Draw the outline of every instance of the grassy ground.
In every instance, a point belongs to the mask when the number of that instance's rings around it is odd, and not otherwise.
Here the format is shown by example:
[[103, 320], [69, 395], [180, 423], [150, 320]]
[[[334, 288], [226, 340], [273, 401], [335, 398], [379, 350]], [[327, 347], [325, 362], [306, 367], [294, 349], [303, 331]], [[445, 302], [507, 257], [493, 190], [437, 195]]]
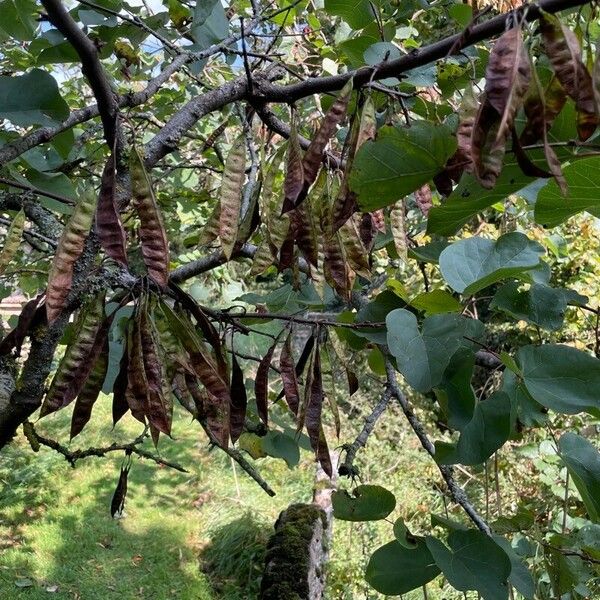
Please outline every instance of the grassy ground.
[[[134, 457], [124, 518], [114, 521], [108, 512], [123, 455], [85, 459], [73, 470], [62, 457], [45, 447], [35, 455], [22, 437], [7, 451], [0, 453], [0, 596], [3, 600], [55, 598], [92, 600], [101, 599], [157, 599], [232, 600], [256, 598], [262, 566], [264, 544], [280, 511], [292, 502], [310, 500], [314, 474], [313, 458], [305, 452], [299, 467], [289, 470], [283, 461], [267, 458], [257, 461], [260, 470], [278, 494], [271, 499], [220, 451], [207, 452], [205, 438], [183, 413], [176, 420], [175, 441], [163, 439], [159, 448], [164, 457], [178, 462], [190, 471], [187, 475]], [[434, 468], [398, 419], [390, 419], [370, 442], [369, 451], [362, 455], [363, 481], [380, 483], [395, 492], [401, 503], [394, 514], [412, 523], [421, 521], [432, 503], [441, 503], [431, 484], [437, 477]], [[328, 590], [330, 600], [379, 599], [361, 580], [368, 556], [379, 545], [393, 538], [389, 523], [371, 525], [336, 522]], [[109, 398], [105, 398], [96, 408], [92, 422], [72, 447], [103, 446], [115, 439], [131, 439], [139, 433], [139, 424], [132, 420], [119, 424], [113, 433], [109, 427]], [[39, 423], [40, 432], [65, 440], [69, 415], [60, 413]], [[347, 440], [352, 438], [352, 425], [346, 424]]]

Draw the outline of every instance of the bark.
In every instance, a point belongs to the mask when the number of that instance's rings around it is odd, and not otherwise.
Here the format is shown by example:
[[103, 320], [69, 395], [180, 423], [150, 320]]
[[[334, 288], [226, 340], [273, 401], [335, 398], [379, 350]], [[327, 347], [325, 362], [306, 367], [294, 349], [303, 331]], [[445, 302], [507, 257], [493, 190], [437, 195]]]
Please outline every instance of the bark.
[[[281, 513], [275, 525], [275, 532], [269, 541], [265, 561], [265, 568], [261, 587], [260, 600], [321, 600], [324, 596], [326, 577], [326, 569], [331, 541], [333, 512], [331, 500], [331, 495], [335, 487], [335, 480], [330, 480], [319, 465], [317, 472], [312, 504], [293, 504]], [[337, 456], [332, 456], [333, 461], [337, 462]]]

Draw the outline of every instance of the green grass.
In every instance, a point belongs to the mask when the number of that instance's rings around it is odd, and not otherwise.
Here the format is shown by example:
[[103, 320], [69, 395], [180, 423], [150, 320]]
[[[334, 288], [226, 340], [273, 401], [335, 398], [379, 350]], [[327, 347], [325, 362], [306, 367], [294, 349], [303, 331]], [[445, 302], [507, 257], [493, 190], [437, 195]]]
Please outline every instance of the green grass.
[[[22, 436], [0, 455], [0, 596], [3, 600], [55, 598], [66, 599], [147, 599], [242, 600], [256, 597], [262, 569], [264, 544], [280, 512], [291, 503], [311, 500], [315, 464], [311, 455], [304, 452], [299, 467], [289, 470], [283, 461], [267, 458], [256, 461], [259, 469], [278, 494], [271, 499], [220, 451], [208, 451], [202, 432], [184, 414], [178, 414], [174, 431], [175, 440], [161, 439], [160, 454], [188, 469], [188, 475], [134, 456], [124, 519], [112, 520], [109, 509], [123, 455], [81, 460], [73, 470], [60, 455], [44, 447], [35, 455]], [[359, 455], [363, 481], [383, 484], [397, 494], [399, 504], [393, 516], [403, 516], [410, 524], [426, 523], [429, 508], [441, 503], [430, 482], [437, 479], [435, 467], [424, 455], [399, 418], [391, 414], [370, 440], [368, 450]], [[364, 524], [336, 522], [328, 579], [330, 600], [380, 599], [361, 579], [370, 553], [393, 536], [390, 523]], [[102, 398], [91, 422], [72, 447], [104, 446], [114, 440], [133, 439], [139, 432], [139, 423], [126, 417], [113, 433], [109, 425], [110, 399]], [[63, 441], [67, 438], [69, 413], [68, 409], [39, 423], [38, 430]], [[362, 421], [357, 417], [344, 425], [348, 441]]]

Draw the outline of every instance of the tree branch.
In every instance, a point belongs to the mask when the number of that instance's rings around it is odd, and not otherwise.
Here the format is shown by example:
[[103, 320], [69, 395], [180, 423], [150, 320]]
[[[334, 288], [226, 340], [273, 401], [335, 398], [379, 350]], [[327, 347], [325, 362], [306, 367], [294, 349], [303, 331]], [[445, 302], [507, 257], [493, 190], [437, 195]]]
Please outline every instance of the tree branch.
[[342, 446], [346, 453], [344, 461], [339, 465], [338, 470], [339, 475], [353, 477], [357, 475], [357, 470], [353, 464], [358, 450], [365, 447], [369, 436], [373, 431], [377, 422], [380, 417], [386, 410], [393, 395], [392, 390], [387, 386], [379, 401], [367, 418], [361, 431], [353, 443]]
[[130, 443], [120, 444], [114, 443], [106, 447], [94, 447], [83, 450], [70, 451], [70, 450], [55, 440], [43, 436], [38, 433], [31, 422], [26, 421], [23, 425], [26, 436], [31, 445], [33, 450], [37, 451], [33, 444], [36, 442], [39, 444], [50, 448], [61, 454], [70, 465], [74, 468], [77, 461], [89, 457], [103, 457], [109, 453], [119, 451], [128, 451], [141, 457], [151, 460], [160, 465], [172, 468], [183, 473], [188, 473], [189, 471], [178, 464], [161, 458], [161, 457], [138, 447], [147, 437], [147, 432], [143, 433]]
[[50, 21], [65, 37], [75, 49], [81, 61], [83, 74], [87, 79], [96, 99], [103, 126], [105, 139], [109, 148], [113, 148], [118, 134], [117, 121], [118, 106], [116, 93], [112, 89], [110, 82], [100, 60], [96, 46], [78, 26], [60, 0], [40, 0], [46, 10]]
[[398, 77], [409, 70], [424, 66], [477, 43], [493, 37], [505, 31], [508, 23], [516, 18], [530, 23], [540, 18], [543, 11], [553, 13], [588, 4], [592, 0], [546, 0], [535, 4], [528, 4], [478, 25], [429, 45], [423, 47], [395, 60], [382, 62], [374, 66], [367, 66], [335, 76], [310, 78], [298, 83], [283, 86], [275, 85], [265, 80], [255, 82], [255, 96], [269, 102], [279, 102], [292, 103], [302, 98], [315, 94], [333, 92], [342, 88], [349, 79], [353, 78], [355, 88], [359, 88], [368, 83], [390, 77]]
[[[422, 446], [435, 461], [435, 447], [427, 435], [424, 427], [415, 414], [410, 406], [406, 397], [401, 390], [398, 385], [394, 368], [389, 358], [386, 358], [386, 363], [387, 385], [392, 394], [398, 401], [410, 425], [420, 442]], [[491, 534], [491, 530], [489, 526], [470, 502], [465, 492], [458, 484], [454, 478], [452, 467], [438, 464], [438, 467], [453, 500], [460, 505], [472, 521], [480, 530], [489, 535]]]

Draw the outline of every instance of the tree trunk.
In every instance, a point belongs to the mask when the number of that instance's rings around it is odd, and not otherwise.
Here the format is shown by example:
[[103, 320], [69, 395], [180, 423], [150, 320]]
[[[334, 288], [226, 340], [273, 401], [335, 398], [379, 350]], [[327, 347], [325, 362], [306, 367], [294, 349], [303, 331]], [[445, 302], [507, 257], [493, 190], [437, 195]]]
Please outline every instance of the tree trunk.
[[[332, 529], [332, 517], [331, 494], [335, 486], [335, 480], [330, 480], [320, 467], [318, 467], [312, 504], [293, 504], [281, 513], [275, 525], [275, 531], [268, 543], [265, 561], [265, 568], [261, 588], [260, 600], [322, 600], [325, 586], [325, 567], [328, 560]], [[332, 460], [336, 465], [337, 457], [332, 455]]]

